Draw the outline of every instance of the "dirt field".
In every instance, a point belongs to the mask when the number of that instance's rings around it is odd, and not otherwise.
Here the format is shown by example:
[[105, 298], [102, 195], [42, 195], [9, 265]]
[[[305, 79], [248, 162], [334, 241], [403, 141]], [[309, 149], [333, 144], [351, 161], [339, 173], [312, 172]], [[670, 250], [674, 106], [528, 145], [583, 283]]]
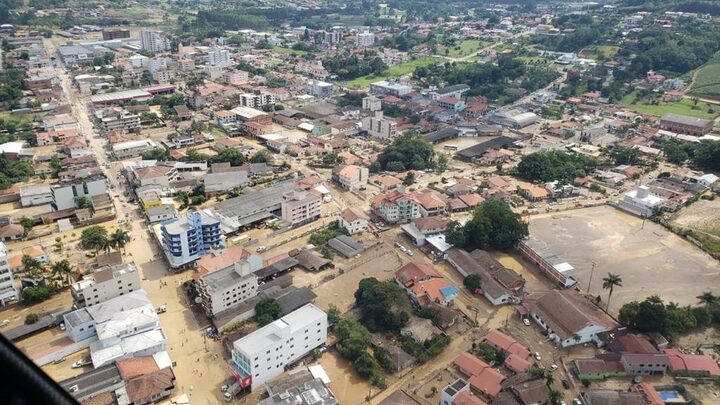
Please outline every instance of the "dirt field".
[[607, 206], [602, 206], [559, 214], [550, 214], [533, 217], [530, 221], [530, 233], [547, 243], [550, 248], [576, 268], [581, 288], [586, 289], [590, 280], [592, 262], [597, 263], [590, 289], [591, 293], [601, 295], [605, 300], [608, 292], [602, 289], [602, 279], [610, 272], [619, 274], [623, 280], [623, 286], [614, 290], [610, 311], [615, 313], [623, 304], [633, 300], [641, 300], [650, 295], [659, 294], [666, 302], [671, 301], [684, 305], [697, 303], [696, 296], [709, 289], [717, 293], [720, 289], [720, 264], [691, 244], [654, 223], [643, 220]]
[[694, 203], [689, 207], [684, 208], [676, 215], [671, 220], [671, 222], [679, 225], [704, 231], [720, 237], [720, 199], [716, 199], [712, 201], [708, 200], [700, 200]]

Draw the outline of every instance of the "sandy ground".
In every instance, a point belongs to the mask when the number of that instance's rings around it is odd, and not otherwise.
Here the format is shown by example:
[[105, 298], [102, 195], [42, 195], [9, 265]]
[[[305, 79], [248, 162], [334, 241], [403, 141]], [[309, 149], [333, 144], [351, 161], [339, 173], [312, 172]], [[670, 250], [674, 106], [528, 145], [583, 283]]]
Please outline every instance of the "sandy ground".
[[720, 199], [716, 198], [715, 200], [699, 200], [688, 207], [684, 208], [671, 218], [671, 222], [679, 225], [704, 231], [720, 237]]
[[607, 291], [602, 289], [602, 279], [610, 272], [619, 274], [623, 280], [623, 286], [614, 290], [609, 311], [617, 312], [622, 304], [656, 294], [661, 296], [666, 302], [671, 301], [684, 305], [697, 303], [696, 296], [709, 289], [717, 293], [720, 289], [720, 265], [709, 256], [681, 238], [669, 232], [657, 224], [643, 220], [607, 206], [601, 206], [559, 214], [541, 215], [530, 219], [530, 233], [547, 243], [550, 248], [576, 268], [581, 288], [586, 290], [589, 282], [593, 262], [597, 263], [589, 291], [606, 299]]

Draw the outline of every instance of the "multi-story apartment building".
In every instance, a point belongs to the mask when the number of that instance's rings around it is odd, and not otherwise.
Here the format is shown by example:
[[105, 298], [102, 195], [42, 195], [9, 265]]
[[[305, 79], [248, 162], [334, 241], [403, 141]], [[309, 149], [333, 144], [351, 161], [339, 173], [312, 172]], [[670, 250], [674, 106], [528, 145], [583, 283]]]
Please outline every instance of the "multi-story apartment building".
[[412, 194], [395, 190], [388, 193], [375, 196], [371, 201], [371, 207], [375, 213], [389, 223], [406, 222], [422, 216], [421, 209], [421, 205]]
[[378, 111], [382, 109], [382, 103], [380, 99], [374, 96], [370, 95], [371, 96], [364, 97], [362, 100], [362, 108], [366, 110], [373, 111]]
[[321, 197], [301, 189], [297, 189], [283, 195], [281, 203], [281, 213], [282, 219], [294, 225], [311, 221], [320, 217]]
[[52, 205], [55, 210], [62, 210], [76, 208], [76, 198], [83, 197], [90, 198], [97, 195], [107, 194], [107, 187], [106, 178], [102, 175], [87, 176], [89, 177], [78, 178], [62, 181], [52, 187]]
[[318, 80], [310, 80], [308, 83], [308, 93], [313, 96], [321, 98], [329, 97], [333, 95], [333, 84]]
[[397, 122], [393, 119], [385, 119], [382, 111], [375, 111], [375, 116], [367, 117], [362, 120], [362, 128], [367, 131], [370, 136], [382, 139], [393, 139], [397, 134]]
[[342, 37], [341, 32], [333, 30], [334, 31], [328, 31], [324, 32], [324, 43], [331, 44], [335, 44], [339, 43]]
[[266, 105], [272, 105], [276, 103], [276, 99], [275, 95], [271, 93], [259, 92], [253, 93], [246, 93], [239, 96], [240, 105], [245, 107], [260, 108]]
[[142, 49], [151, 52], [164, 52], [170, 50], [171, 44], [165, 33], [161, 31], [144, 30], [141, 31], [141, 45]]
[[187, 266], [205, 254], [210, 250], [221, 246], [220, 229], [220, 222], [201, 211], [188, 211], [186, 216], [161, 225], [161, 231], [163, 248], [171, 268], [179, 268]]
[[364, 47], [371, 46], [374, 44], [375, 37], [373, 33], [369, 32], [361, 32], [363, 33], [358, 33], [356, 37], [356, 45], [360, 47]]
[[712, 120], [709, 120], [682, 115], [669, 113], [664, 115], [663, 115], [660, 121], [660, 129], [678, 133], [696, 136], [702, 136], [712, 131], [714, 123]]
[[357, 190], [363, 187], [367, 184], [369, 174], [369, 170], [367, 168], [354, 165], [340, 165], [332, 169], [332, 180], [339, 185], [348, 190]]
[[71, 285], [71, 293], [75, 308], [89, 307], [130, 292], [140, 289], [140, 277], [135, 264], [131, 262], [114, 266], [110, 266], [85, 276], [80, 280]]
[[229, 364], [234, 376], [241, 384], [245, 388], [249, 387], [254, 390], [273, 378], [283, 373], [286, 368], [309, 353], [316, 348], [326, 343], [327, 335], [327, 314], [312, 304], [308, 304], [296, 310], [242, 338], [233, 342], [232, 357]]
[[159, 83], [166, 83], [171, 81], [175, 79], [175, 71], [173, 70], [157, 70], [153, 72], [152, 71], [152, 76], [155, 81]]
[[231, 65], [232, 61], [230, 56], [230, 52], [226, 49], [221, 49], [215, 46], [207, 55], [206, 60], [208, 65], [215, 66], [220, 66], [222, 67]]
[[104, 41], [109, 40], [128, 38], [130, 38], [130, 34], [129, 30], [125, 29], [116, 29], [114, 30], [103, 30], [102, 33], [102, 37]]
[[[258, 281], [254, 273], [263, 267], [263, 261], [261, 256], [254, 254], [243, 258], [238, 261], [219, 264], [218, 267], [223, 266], [219, 269], [200, 276], [195, 285], [201, 299], [201, 304], [205, 310], [207, 315], [211, 317], [234, 306], [238, 305], [257, 295]], [[222, 260], [223, 255], [219, 255], [217, 259]]]
[[141, 120], [139, 114], [132, 114], [120, 107], [111, 107], [97, 110], [94, 113], [95, 118], [101, 133], [106, 134], [110, 132], [121, 130], [127, 132], [135, 132], [139, 130], [141, 125]]
[[10, 270], [8, 253], [6, 245], [2, 242], [0, 242], [0, 303], [4, 306], [9, 301], [18, 299], [18, 294], [14, 284], [12, 271]]

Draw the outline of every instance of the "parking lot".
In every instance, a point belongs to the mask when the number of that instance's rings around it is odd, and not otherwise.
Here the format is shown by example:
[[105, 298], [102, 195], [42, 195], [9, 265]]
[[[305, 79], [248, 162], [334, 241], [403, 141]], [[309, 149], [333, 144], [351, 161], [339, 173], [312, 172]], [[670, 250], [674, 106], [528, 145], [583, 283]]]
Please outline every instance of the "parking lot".
[[[614, 290], [609, 311], [616, 313], [623, 304], [635, 300], [641, 300], [650, 295], [659, 295], [665, 302], [672, 301], [684, 305], [697, 303], [696, 296], [709, 289], [718, 294], [720, 287], [720, 267], [716, 261], [693, 245], [649, 220], [644, 220], [607, 206], [600, 206], [561, 213], [540, 215], [530, 219], [530, 234], [547, 243], [550, 249], [576, 268], [580, 286], [585, 291], [590, 284], [590, 292], [607, 299], [607, 290], [602, 289], [602, 279], [609, 273], [619, 274], [623, 281], [623, 286]], [[596, 265], [591, 282], [592, 262]]]

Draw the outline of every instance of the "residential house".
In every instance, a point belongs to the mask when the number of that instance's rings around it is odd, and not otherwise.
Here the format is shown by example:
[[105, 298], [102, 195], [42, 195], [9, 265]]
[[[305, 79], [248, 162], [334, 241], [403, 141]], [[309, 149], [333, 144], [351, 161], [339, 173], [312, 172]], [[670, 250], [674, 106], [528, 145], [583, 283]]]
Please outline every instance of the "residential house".
[[426, 237], [439, 234], [445, 232], [450, 221], [449, 219], [436, 216], [432, 217], [422, 217], [413, 219], [410, 223], [401, 225], [401, 229], [405, 232], [415, 245], [420, 246], [425, 245]]
[[500, 393], [505, 376], [468, 352], [464, 352], [456, 359], [454, 363], [458, 370], [467, 377], [472, 390], [477, 393], [488, 399], [492, 399]]
[[371, 207], [374, 213], [388, 223], [407, 222], [415, 218], [421, 217], [421, 205], [413, 194], [397, 191], [393, 191], [375, 196], [371, 201]]
[[332, 173], [332, 180], [344, 188], [350, 190], [358, 190], [362, 188], [367, 184], [369, 172], [368, 168], [349, 164], [347, 165], [340, 165], [333, 168]]
[[488, 252], [477, 249], [472, 252], [468, 252], [462, 249], [453, 248], [447, 251], [446, 255], [446, 259], [464, 278], [472, 274], [477, 274], [481, 280], [481, 288], [474, 293], [484, 295], [494, 306], [513, 303], [521, 296], [525, 281], [521, 276], [511, 269], [505, 267], [492, 257]]
[[338, 225], [346, 229], [350, 235], [365, 231], [367, 228], [369, 220], [368, 216], [358, 208], [350, 207], [344, 209], [338, 217]]

